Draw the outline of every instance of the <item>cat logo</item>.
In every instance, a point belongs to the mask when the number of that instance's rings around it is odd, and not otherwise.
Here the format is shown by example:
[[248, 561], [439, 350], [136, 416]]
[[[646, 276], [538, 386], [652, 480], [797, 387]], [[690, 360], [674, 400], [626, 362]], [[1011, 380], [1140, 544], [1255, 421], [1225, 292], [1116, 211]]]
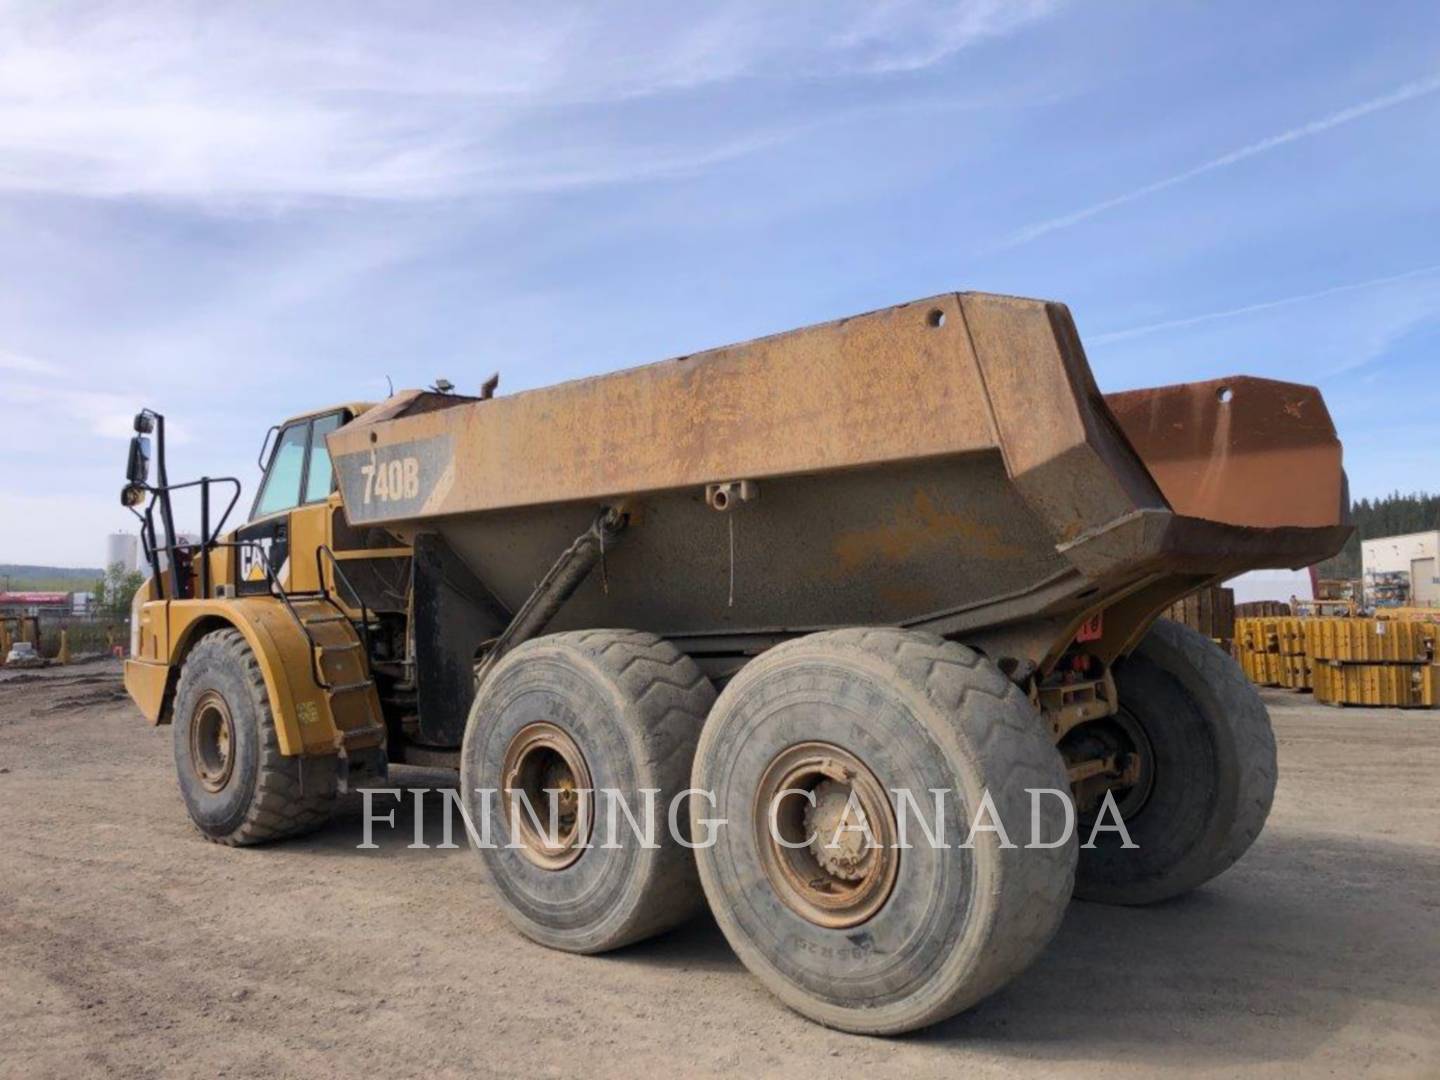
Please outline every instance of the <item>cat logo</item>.
[[273, 540], [270, 536], [245, 540], [239, 550], [239, 577], [242, 582], [264, 582], [267, 578], [267, 572]]

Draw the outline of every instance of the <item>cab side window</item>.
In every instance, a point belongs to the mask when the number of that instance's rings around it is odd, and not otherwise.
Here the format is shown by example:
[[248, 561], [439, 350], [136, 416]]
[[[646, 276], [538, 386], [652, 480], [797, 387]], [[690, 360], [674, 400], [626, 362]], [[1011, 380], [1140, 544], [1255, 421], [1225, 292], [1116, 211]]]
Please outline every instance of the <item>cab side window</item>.
[[309, 463], [306, 478], [304, 503], [326, 500], [331, 490], [333, 473], [331, 460], [325, 442], [325, 436], [338, 428], [341, 423], [341, 415], [337, 413], [317, 418], [311, 424]]
[[323, 501], [329, 496], [333, 481], [332, 463], [324, 440], [326, 435], [342, 426], [348, 414], [337, 412], [288, 425], [280, 433], [251, 515], [252, 521], [308, 503]]
[[252, 515], [252, 520], [298, 505], [308, 439], [309, 422], [303, 422], [287, 427], [281, 432]]

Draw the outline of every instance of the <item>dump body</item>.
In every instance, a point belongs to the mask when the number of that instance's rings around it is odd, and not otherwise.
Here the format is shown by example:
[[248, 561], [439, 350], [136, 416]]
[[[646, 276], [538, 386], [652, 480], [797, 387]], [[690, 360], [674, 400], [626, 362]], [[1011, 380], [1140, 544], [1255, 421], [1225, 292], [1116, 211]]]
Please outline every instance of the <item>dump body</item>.
[[[1306, 566], [1338, 551], [1348, 535], [1340, 444], [1317, 389], [1244, 377], [1103, 396], [1096, 387], [1068, 310], [1061, 304], [981, 294], [948, 295], [600, 377], [489, 400], [411, 391], [397, 395], [328, 437], [350, 526], [380, 526], [405, 539], [434, 532], [509, 613], [521, 606], [557, 556], [606, 507], [623, 507], [631, 527], [552, 620], [551, 630], [617, 625], [661, 633], [695, 654], [754, 651], [768, 641], [826, 627], [874, 623], [928, 629], [1046, 671], [1087, 624], [1091, 651], [1107, 662], [1129, 649], [1160, 609], [1200, 584], [1255, 568]], [[707, 499], [707, 486], [742, 481], [755, 496], [718, 513]]]

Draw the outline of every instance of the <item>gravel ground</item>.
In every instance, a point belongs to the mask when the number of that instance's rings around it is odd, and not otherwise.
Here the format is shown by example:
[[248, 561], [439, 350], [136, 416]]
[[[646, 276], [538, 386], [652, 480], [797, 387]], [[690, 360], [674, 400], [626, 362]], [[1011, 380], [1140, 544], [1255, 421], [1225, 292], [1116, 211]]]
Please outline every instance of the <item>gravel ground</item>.
[[[918, 1035], [883, 1041], [830, 1032], [789, 1013], [747, 976], [709, 918], [615, 955], [585, 959], [547, 951], [513, 934], [487, 890], [471, 851], [407, 850], [414, 815], [402, 809], [396, 834], [378, 833], [379, 851], [357, 851], [362, 826], [355, 806], [317, 837], [262, 849], [232, 850], [204, 843], [189, 826], [173, 782], [169, 728], [149, 729], [118, 688], [118, 668], [110, 662], [0, 680], [0, 1076], [130, 1076], [793, 1075], [816, 1064], [867, 1076], [1159, 1075], [1185, 1073], [1440, 1076], [1440, 713], [1324, 708], [1301, 696], [1267, 694], [1279, 739], [1282, 779], [1268, 830], [1237, 868], [1187, 898], [1134, 911], [1074, 903], [1054, 944], [1027, 974], [973, 1011]], [[445, 774], [405, 773], [413, 787], [444, 785]], [[439, 843], [439, 818], [429, 814], [428, 839]]]

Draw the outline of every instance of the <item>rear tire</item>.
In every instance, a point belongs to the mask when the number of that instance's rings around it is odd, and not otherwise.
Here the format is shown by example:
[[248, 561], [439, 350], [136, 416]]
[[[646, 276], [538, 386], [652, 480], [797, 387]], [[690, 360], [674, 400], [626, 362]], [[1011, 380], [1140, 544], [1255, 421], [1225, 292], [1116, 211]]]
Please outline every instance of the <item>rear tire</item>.
[[[1124, 820], [1135, 849], [1124, 849], [1118, 832], [1103, 832], [1095, 837], [1095, 847], [1081, 849], [1075, 895], [1082, 899], [1130, 905], [1158, 902], [1190, 891], [1231, 867], [1260, 835], [1272, 804], [1277, 776], [1276, 749], [1267, 709], [1234, 660], [1200, 632], [1169, 620], [1159, 619], [1132, 655], [1117, 665], [1115, 676], [1121, 713], [1140, 726], [1153, 758], [1153, 780], [1144, 803]], [[1081, 821], [1080, 836], [1089, 836], [1089, 823]]]
[[[702, 881], [716, 920], [743, 963], [788, 1006], [822, 1024], [862, 1034], [896, 1034], [935, 1023], [978, 1002], [1030, 965], [1057, 929], [1071, 895], [1076, 854], [1074, 837], [1058, 847], [1027, 849], [1031, 822], [1030, 788], [1069, 792], [1064, 766], [1030, 700], [991, 663], [966, 647], [926, 634], [889, 629], [854, 629], [815, 634], [778, 646], [745, 667], [722, 693], [701, 737], [691, 786], [717, 792], [714, 810], [695, 806], [694, 831], [703, 838], [701, 816], [728, 820], [714, 845], [695, 851]], [[863, 857], [815, 847], [825, 804], [839, 791], [853, 793], [875, 828], [877, 847]], [[817, 800], [793, 842], [810, 846], [787, 854], [772, 839], [768, 819], [775, 792], [810, 790]], [[1004, 848], [994, 832], [977, 832], [973, 849], [961, 849], [987, 791], [1014, 847]], [[888, 852], [882, 834], [895, 835], [896, 789], [910, 789], [918, 807], [907, 808], [907, 846]], [[1057, 795], [1040, 800], [1042, 840], [1059, 839], [1065, 828], [1064, 804]], [[933, 823], [935, 788], [944, 789], [942, 849], [931, 845], [919, 822]]]
[[204, 836], [217, 843], [234, 846], [255, 844], [300, 835], [327, 823], [336, 804], [333, 759], [306, 759], [281, 754], [268, 696], [256, 657], [238, 629], [223, 629], [208, 634], [195, 645], [183, 663], [174, 701], [173, 744], [179, 785], [191, 819]]
[[[670, 801], [687, 788], [696, 741], [715, 696], [712, 686], [692, 660], [653, 634], [621, 630], [591, 630], [550, 635], [521, 644], [501, 660], [480, 689], [469, 716], [461, 759], [462, 788], [473, 823], [482, 821], [482, 799], [491, 798], [492, 843], [479, 851], [505, 913], [523, 934], [548, 947], [579, 953], [596, 953], [624, 946], [669, 929], [695, 914], [704, 905], [691, 853], [672, 838], [667, 824]], [[521, 809], [519, 835], [511, 836], [506, 787], [523, 789], [549, 829], [549, 789], [580, 792], [557, 797], [553, 847], [545, 830], [535, 831]], [[599, 793], [613, 788], [643, 826], [646, 801], [641, 789], [656, 789], [654, 848], [642, 847], [620, 807]], [[613, 827], [616, 847], [604, 848]], [[680, 824], [689, 829], [683, 805]], [[597, 793], [586, 801], [584, 789]]]

